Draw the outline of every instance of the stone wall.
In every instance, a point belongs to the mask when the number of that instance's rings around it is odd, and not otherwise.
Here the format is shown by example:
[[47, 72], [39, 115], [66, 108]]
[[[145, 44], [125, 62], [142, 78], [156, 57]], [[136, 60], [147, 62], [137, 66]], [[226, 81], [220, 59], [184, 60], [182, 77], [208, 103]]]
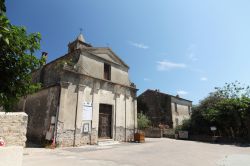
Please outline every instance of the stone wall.
[[22, 112], [17, 112], [13, 113], [13, 112], [10, 113], [0, 112], [0, 138], [1, 136], [4, 140], [6, 144], [6, 146], [13, 145], [21, 146], [25, 146], [26, 139], [27, 125], [28, 120], [28, 116], [26, 113]]
[[163, 137], [163, 130], [159, 128], [149, 128], [145, 130], [145, 137], [155, 138], [159, 138]]
[[[97, 141], [98, 137], [96, 129], [91, 129], [93, 130], [89, 133], [80, 133], [82, 132], [78, 129], [77, 128], [76, 132], [73, 130], [67, 130], [63, 129], [63, 124], [62, 122], [58, 122], [57, 130], [57, 134], [56, 141], [57, 145], [61, 147], [76, 146], [80, 146], [89, 144], [93, 145], [97, 144]], [[75, 133], [75, 137], [74, 135]]]
[[[58, 122], [57, 130], [57, 134], [56, 141], [57, 145], [61, 147], [75, 146], [90, 145], [96, 145], [98, 142], [98, 133], [96, 129], [94, 128], [93, 127], [90, 133], [81, 133], [81, 132], [78, 128], [75, 133], [74, 130], [67, 130], [63, 129], [63, 124], [62, 122]], [[134, 136], [135, 130], [133, 129], [126, 129], [126, 140], [125, 139], [125, 128], [123, 127], [117, 127], [116, 130], [116, 134], [114, 138], [112, 138], [116, 141], [130, 141], [129, 142], [134, 140]], [[75, 139], [75, 143], [74, 145], [74, 141]], [[75, 134], [75, 138], [74, 135], [74, 133]]]
[[[129, 142], [134, 140], [134, 136], [135, 130], [136, 129], [126, 128], [126, 131], [125, 128], [123, 126], [120, 126], [116, 127], [116, 133], [114, 137], [114, 140], [117, 141], [122, 141], [127, 142], [127, 141]], [[126, 132], [126, 141], [125, 138], [125, 130]]]
[[171, 138], [175, 138], [175, 130], [173, 129], [164, 129], [163, 132], [163, 137]]

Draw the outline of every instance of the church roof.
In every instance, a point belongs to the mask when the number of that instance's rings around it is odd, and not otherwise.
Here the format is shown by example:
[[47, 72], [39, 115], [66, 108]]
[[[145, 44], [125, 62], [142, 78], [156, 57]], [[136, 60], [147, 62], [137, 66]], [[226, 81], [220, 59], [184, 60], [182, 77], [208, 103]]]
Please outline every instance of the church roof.
[[82, 34], [83, 33], [80, 33], [76, 40], [80, 41], [85, 43], [85, 40]]
[[190, 103], [192, 103], [192, 101], [187, 99], [182, 98], [178, 96], [175, 96], [170, 94], [164, 93], [159, 91], [159, 89], [154, 90], [150, 89], [148, 89], [142, 93], [138, 96], [138, 98], [144, 95], [145, 94], [149, 94], [149, 93], [154, 95], [169, 96], [175, 99], [186, 101]]
[[122, 66], [123, 66], [129, 69], [129, 66], [121, 59], [120, 58], [120, 57], [113, 52], [111, 48], [105, 47], [93, 47], [89, 48], [83, 49], [83, 51], [86, 51], [90, 53], [95, 56], [99, 57], [100, 58], [108, 61], [119, 65]]

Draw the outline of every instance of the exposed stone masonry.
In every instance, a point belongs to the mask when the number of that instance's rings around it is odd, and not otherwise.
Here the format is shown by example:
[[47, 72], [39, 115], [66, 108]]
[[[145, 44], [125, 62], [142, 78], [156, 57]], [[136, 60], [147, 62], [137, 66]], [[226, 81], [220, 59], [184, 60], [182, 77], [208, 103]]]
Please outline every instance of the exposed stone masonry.
[[14, 145], [19, 146], [25, 146], [26, 138], [27, 124], [28, 120], [28, 116], [26, 113], [22, 112], [14, 112], [16, 113], [11, 112], [11, 113], [0, 112], [0, 137], [2, 137], [4, 139], [6, 146]]

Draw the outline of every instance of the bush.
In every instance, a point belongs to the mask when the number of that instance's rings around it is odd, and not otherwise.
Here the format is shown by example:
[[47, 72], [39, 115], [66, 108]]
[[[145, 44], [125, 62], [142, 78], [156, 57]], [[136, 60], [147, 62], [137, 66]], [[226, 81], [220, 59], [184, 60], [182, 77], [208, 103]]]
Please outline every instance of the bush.
[[147, 116], [142, 113], [139, 113], [138, 116], [137, 120], [138, 124], [138, 129], [140, 130], [144, 130], [144, 129], [149, 127], [151, 123], [151, 122]]
[[184, 119], [182, 123], [184, 124], [181, 125], [181, 129], [184, 130], [189, 131], [191, 126], [191, 119]]

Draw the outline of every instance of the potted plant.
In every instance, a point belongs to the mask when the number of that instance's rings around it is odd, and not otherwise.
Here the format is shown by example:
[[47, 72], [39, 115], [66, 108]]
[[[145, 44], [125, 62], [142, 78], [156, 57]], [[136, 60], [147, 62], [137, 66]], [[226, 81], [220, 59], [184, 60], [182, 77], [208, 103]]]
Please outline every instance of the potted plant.
[[145, 142], [145, 134], [144, 130], [149, 127], [150, 123], [150, 121], [148, 117], [142, 113], [139, 113], [138, 116], [137, 120], [138, 124], [138, 131], [135, 133], [134, 138], [135, 142], [139, 142], [140, 143]]

